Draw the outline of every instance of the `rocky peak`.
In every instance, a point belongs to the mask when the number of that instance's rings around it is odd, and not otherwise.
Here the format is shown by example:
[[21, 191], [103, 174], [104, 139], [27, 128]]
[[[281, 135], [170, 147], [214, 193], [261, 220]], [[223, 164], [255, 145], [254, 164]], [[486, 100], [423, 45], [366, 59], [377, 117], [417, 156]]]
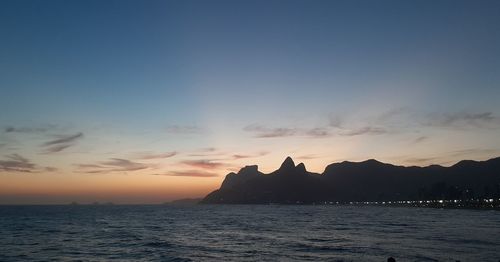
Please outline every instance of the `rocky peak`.
[[259, 173], [257, 165], [249, 165], [244, 167], [239, 170], [238, 175], [252, 175], [257, 174]]
[[305, 167], [304, 163], [302, 163], [298, 164], [295, 168], [296, 168], [296, 172], [299, 173], [305, 173], [307, 172]]
[[279, 170], [293, 170], [295, 168], [295, 164], [291, 157], [287, 157], [280, 167]]

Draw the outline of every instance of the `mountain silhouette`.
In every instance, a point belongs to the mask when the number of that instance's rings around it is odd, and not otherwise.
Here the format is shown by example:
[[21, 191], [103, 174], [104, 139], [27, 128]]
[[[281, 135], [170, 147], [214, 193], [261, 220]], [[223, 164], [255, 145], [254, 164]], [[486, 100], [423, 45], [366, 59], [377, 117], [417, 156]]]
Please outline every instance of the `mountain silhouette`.
[[352, 162], [346, 161], [328, 165], [322, 174], [308, 172], [303, 162], [296, 166], [292, 158], [287, 157], [280, 168], [268, 174], [261, 173], [256, 165], [243, 167], [238, 173], [231, 173], [227, 175], [220, 188], [207, 195], [201, 202], [211, 204], [266, 204], [270, 203], [293, 204], [305, 204], [331, 202], [366, 201], [461, 199], [486, 198], [500, 198], [500, 157], [484, 161], [463, 160], [450, 167], [435, 165], [424, 167], [412, 166], [408, 167], [389, 164], [372, 159], [361, 162]]

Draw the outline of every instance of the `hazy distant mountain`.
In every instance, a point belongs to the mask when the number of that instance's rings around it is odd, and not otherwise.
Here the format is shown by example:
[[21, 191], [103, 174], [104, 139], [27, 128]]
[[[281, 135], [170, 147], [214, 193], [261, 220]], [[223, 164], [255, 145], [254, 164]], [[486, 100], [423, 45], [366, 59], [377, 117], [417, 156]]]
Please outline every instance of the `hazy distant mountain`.
[[500, 157], [484, 161], [463, 160], [450, 167], [435, 165], [424, 167], [408, 167], [391, 165], [374, 160], [369, 160], [361, 162], [345, 162], [330, 164], [322, 174], [308, 172], [302, 162], [297, 167], [291, 158], [287, 157], [279, 169], [269, 174], [260, 173], [257, 166], [246, 166], [237, 173], [231, 173], [227, 175], [220, 188], [207, 195], [200, 203], [262, 204], [267, 203], [325, 203], [323, 202], [411, 200], [451, 199], [500, 198]]

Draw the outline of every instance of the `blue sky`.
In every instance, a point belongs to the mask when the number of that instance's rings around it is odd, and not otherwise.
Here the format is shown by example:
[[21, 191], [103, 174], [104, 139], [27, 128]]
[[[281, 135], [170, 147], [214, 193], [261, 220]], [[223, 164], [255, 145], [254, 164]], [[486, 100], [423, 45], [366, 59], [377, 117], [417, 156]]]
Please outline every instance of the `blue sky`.
[[[23, 173], [6, 166], [13, 161], [26, 168], [20, 156], [34, 166], [27, 170], [51, 182], [60, 176], [72, 183], [88, 177], [88, 165], [100, 166], [97, 173], [110, 173], [149, 182], [153, 174], [164, 174], [161, 179], [168, 188], [180, 186], [173, 180], [185, 174], [185, 185], [202, 183], [196, 194], [207, 191], [220, 183], [225, 173], [246, 164], [258, 164], [263, 171], [272, 171], [288, 154], [300, 159], [313, 171], [321, 172], [326, 164], [335, 161], [373, 158], [404, 165], [449, 164], [464, 158], [481, 160], [499, 155], [500, 93], [500, 3], [496, 1], [3, 1], [0, 5], [0, 112], [0, 165], [0, 181], [15, 181]], [[164, 155], [153, 162], [143, 157]], [[94, 183], [104, 183], [99, 176], [92, 176]], [[20, 195], [25, 193], [12, 189], [10, 194]], [[40, 183], [28, 179], [35, 189]]]

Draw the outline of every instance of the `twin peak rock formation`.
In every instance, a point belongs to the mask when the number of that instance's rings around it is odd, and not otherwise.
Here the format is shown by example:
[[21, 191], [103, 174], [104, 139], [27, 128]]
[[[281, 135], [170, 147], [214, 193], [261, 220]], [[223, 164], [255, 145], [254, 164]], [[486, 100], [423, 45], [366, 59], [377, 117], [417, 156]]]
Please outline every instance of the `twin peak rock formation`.
[[424, 167], [411, 167], [397, 166], [380, 162], [373, 159], [361, 162], [350, 162], [346, 161], [328, 165], [322, 174], [308, 172], [304, 164], [300, 163], [296, 166], [292, 158], [287, 157], [278, 170], [268, 174], [259, 171], [256, 165], [243, 167], [238, 173], [231, 173], [226, 176], [220, 188], [207, 195], [201, 202], [207, 204], [268, 204], [272, 203], [289, 204], [307, 204], [331, 202], [366, 201], [417, 200], [448, 199], [495, 198], [500, 198], [500, 157], [484, 161], [463, 160], [450, 167], [435, 165]]

